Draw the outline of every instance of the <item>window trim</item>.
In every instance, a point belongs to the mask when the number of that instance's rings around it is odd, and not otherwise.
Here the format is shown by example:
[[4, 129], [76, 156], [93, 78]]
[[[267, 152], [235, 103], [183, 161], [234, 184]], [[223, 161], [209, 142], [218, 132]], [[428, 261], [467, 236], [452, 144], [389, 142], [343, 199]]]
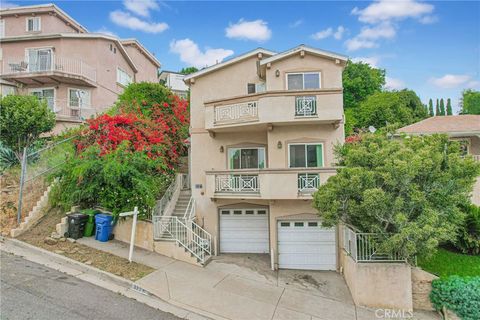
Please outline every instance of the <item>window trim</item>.
[[[116, 82], [123, 87], [127, 87], [129, 84], [133, 83], [133, 76], [132, 76], [126, 71], [120, 67], [117, 67]], [[130, 82], [128, 84], [124, 84], [119, 81], [119, 71], [123, 72], [125, 74], [130, 78]]]
[[45, 90], [53, 90], [54, 95], [53, 96], [53, 109], [52, 111], [56, 113], [57, 112], [61, 110], [59, 109], [58, 109], [56, 104], [57, 96], [57, 89], [54, 87], [37, 87], [35, 88], [29, 88], [28, 93], [30, 94], [28, 95], [33, 95], [33, 92], [37, 92]]
[[[72, 109], [89, 109], [91, 105], [91, 90], [89, 89], [84, 89], [73, 87], [67, 87], [67, 95], [68, 107]], [[71, 103], [70, 94], [70, 90], [75, 90], [88, 92], [88, 104], [86, 107], [78, 106], [71, 106], [70, 101]]]
[[[265, 146], [243, 147], [233, 146], [231, 147], [227, 147], [226, 158], [227, 156], [227, 168], [230, 170], [246, 170], [250, 169], [254, 170], [263, 169], [267, 168], [267, 153], [266, 148]], [[239, 150], [246, 149], [255, 149], [260, 150], [258, 149], [263, 149], [264, 155], [264, 167], [262, 168], [259, 167], [259, 164], [257, 164], [257, 168], [239, 168], [237, 169], [231, 168], [230, 157], [230, 150], [232, 150], [233, 149], [241, 149]], [[240, 153], [240, 165], [241, 163], [241, 151]]]
[[[298, 91], [313, 90], [317, 90], [322, 88], [322, 72], [320, 71], [308, 71], [303, 72], [288, 72], [285, 74], [285, 78], [286, 90], [289, 91]], [[304, 78], [305, 74], [318, 74], [319, 82], [319, 88], [315, 88], [305, 89], [305, 82]], [[300, 75], [298, 74], [302, 75], [302, 89], [289, 89], [288, 78], [289, 75]]]
[[0, 19], [0, 38], [4, 38], [5, 36], [5, 19]]
[[[324, 168], [325, 166], [325, 150], [324, 143], [322, 142], [307, 142], [305, 143], [288, 143], [288, 155], [287, 153], [288, 161], [288, 168]], [[309, 167], [305, 166], [301, 167], [292, 167], [290, 161], [290, 146], [294, 146], [292, 145], [305, 145], [305, 160], [307, 163], [307, 145], [322, 145], [322, 160], [321, 167]], [[306, 162], [305, 165], [307, 164]]]
[[[33, 33], [37, 32], [41, 32], [42, 29], [41, 24], [41, 17], [39, 16], [35, 16], [33, 17], [27, 17], [26, 20], [26, 32]], [[30, 20], [35, 20], [38, 19], [38, 30], [29, 30], [28, 25]], [[33, 22], [32, 26], [34, 29], [35, 23], [35, 22]]]

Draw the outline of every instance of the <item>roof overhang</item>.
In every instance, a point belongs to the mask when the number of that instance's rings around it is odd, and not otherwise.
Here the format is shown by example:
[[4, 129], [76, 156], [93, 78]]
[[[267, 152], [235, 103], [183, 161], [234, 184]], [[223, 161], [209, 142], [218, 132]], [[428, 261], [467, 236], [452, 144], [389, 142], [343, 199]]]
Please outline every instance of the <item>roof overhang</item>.
[[132, 45], [139, 49], [147, 58], [148, 59], [159, 68], [161, 67], [161, 63], [157, 60], [155, 56], [146, 49], [138, 40], [132, 38], [130, 39], [121, 39], [120, 41], [123, 45], [127, 45], [128, 46]]
[[0, 10], [0, 17], [10, 16], [14, 16], [30, 14], [51, 13], [55, 14], [66, 23], [72, 26], [82, 33], [88, 33], [88, 30], [69, 15], [64, 11], [54, 4], [51, 3], [49, 4], [34, 5], [28, 6], [23, 6], [7, 8]]
[[286, 58], [292, 55], [298, 54], [307, 53], [318, 56], [335, 60], [346, 63], [348, 61], [348, 57], [343, 55], [338, 54], [333, 52], [317, 49], [303, 45], [301, 45], [294, 48], [272, 56], [268, 58], [261, 60], [260, 63], [261, 66]]

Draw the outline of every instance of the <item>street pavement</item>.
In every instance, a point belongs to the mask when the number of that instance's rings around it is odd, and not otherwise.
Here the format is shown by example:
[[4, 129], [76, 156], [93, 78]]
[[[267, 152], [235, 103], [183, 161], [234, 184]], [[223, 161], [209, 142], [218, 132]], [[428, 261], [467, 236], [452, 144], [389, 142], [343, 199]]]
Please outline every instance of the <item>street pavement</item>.
[[167, 320], [174, 320], [181, 319], [171, 314], [149, 307], [144, 304], [65, 274], [18, 257], [1, 252], [0, 275], [1, 284], [0, 291], [0, 320], [7, 320], [25, 319], [46, 320], [67, 319], [72, 320], [83, 319], [119, 319], [152, 320], [156, 319]]

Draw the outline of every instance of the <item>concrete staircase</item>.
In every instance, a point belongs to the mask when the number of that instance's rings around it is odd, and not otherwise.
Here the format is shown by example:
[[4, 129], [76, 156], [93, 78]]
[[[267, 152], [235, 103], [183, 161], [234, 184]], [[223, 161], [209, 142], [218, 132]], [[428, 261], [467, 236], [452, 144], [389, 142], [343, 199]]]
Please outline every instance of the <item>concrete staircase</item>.
[[186, 210], [191, 197], [191, 190], [181, 190], [180, 193], [174, 209], [171, 216], [175, 216], [179, 218], [183, 218]]

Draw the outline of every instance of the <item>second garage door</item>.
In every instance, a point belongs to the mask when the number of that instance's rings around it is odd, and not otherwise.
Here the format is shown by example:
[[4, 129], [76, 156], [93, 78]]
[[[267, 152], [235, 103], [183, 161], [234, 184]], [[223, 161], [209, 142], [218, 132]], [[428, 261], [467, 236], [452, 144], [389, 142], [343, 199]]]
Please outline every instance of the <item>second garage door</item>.
[[266, 209], [220, 209], [220, 252], [225, 253], [269, 253], [269, 248], [268, 215]]
[[323, 270], [336, 270], [336, 237], [334, 229], [321, 228], [319, 221], [280, 221], [278, 224], [278, 253], [279, 267], [286, 269]]

